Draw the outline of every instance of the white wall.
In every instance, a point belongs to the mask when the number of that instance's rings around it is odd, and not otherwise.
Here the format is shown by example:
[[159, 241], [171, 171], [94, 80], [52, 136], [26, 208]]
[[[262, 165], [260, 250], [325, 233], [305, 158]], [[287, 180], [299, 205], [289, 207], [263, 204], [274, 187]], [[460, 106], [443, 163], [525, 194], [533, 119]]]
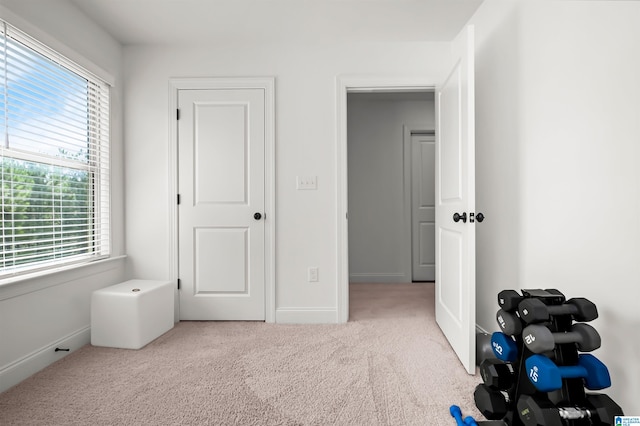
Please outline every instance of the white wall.
[[[90, 342], [90, 294], [94, 290], [123, 280], [124, 260], [114, 260], [31, 279], [25, 279], [15, 283], [0, 285], [0, 391], [7, 389], [47, 365], [65, 356], [69, 352], [54, 352], [56, 345], [74, 350]], [[111, 126], [112, 146], [111, 168], [112, 198], [112, 244], [114, 256], [124, 255], [122, 132], [122, 54], [120, 45], [76, 9], [64, 1], [33, 2], [29, 0], [3, 0], [0, 9], [0, 16], [15, 26], [25, 31], [114, 84], [111, 101], [113, 109]]]
[[[310, 322], [317, 321], [316, 310], [328, 313], [321, 318], [335, 318], [337, 282], [336, 247], [336, 93], [337, 77], [341, 75], [370, 75], [429, 79], [436, 83], [442, 80], [441, 58], [447, 54], [448, 43], [361, 43], [300, 39], [292, 35], [290, 43], [274, 45], [175, 47], [130, 46], [125, 48], [126, 110], [127, 242], [129, 275], [163, 279], [170, 278], [169, 254], [168, 211], [175, 198], [169, 191], [168, 161], [169, 121], [175, 114], [168, 111], [168, 82], [170, 77], [209, 76], [276, 76], [276, 307], [280, 309], [301, 310], [301, 316]], [[318, 191], [295, 191], [296, 175], [314, 175], [318, 177]], [[307, 266], [319, 266], [319, 283], [307, 283], [306, 274]]]
[[601, 317], [592, 323], [601, 334], [603, 346], [594, 353], [609, 367], [614, 385], [606, 391], [630, 415], [640, 414], [640, 367], [636, 361], [640, 346], [637, 338], [640, 321], [638, 277], [640, 273], [640, 226], [636, 218], [640, 215], [640, 108], [637, 103], [640, 98], [640, 3], [609, 1], [570, 2], [519, 2], [487, 0], [473, 19], [478, 35], [477, 66], [477, 97], [478, 207], [488, 218], [478, 229], [478, 324], [489, 330], [495, 330], [496, 293], [503, 288], [558, 288], [569, 297], [585, 296], [597, 304]]
[[435, 130], [433, 94], [421, 94], [423, 100], [406, 100], [386, 94], [360, 93], [348, 95], [348, 136], [349, 260], [350, 282], [412, 282], [410, 222], [406, 221], [404, 179], [404, 125], [412, 126], [415, 130]]

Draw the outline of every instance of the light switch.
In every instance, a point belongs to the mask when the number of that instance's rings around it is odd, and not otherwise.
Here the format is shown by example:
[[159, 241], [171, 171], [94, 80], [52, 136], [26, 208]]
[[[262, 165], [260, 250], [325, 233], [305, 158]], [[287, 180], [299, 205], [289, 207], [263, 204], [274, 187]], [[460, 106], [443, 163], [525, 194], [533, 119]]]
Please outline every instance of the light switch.
[[317, 188], [317, 177], [315, 176], [297, 176], [296, 181], [296, 188], [299, 190], [316, 190]]

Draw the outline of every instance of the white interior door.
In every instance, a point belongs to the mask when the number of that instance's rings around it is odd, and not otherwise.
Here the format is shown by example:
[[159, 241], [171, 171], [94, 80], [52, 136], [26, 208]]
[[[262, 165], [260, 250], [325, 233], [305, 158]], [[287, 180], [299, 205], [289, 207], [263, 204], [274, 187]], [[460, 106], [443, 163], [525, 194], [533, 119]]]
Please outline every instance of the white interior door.
[[[437, 133], [436, 166], [436, 321], [469, 374], [475, 374], [475, 224], [470, 219], [470, 213], [475, 213], [475, 179], [474, 84], [474, 38], [473, 27], [469, 26], [463, 30], [453, 43], [453, 59], [451, 72], [436, 94]], [[466, 221], [453, 219], [456, 213], [460, 215], [466, 214]]]
[[411, 136], [411, 161], [412, 183], [411, 187], [412, 209], [412, 281], [435, 281], [435, 275], [435, 140], [435, 136], [415, 134]]
[[181, 198], [178, 210], [179, 275], [181, 281], [180, 300], [180, 318], [188, 320], [265, 320], [265, 314], [265, 161], [265, 92], [261, 89], [210, 89], [206, 90], [178, 90], [178, 101], [180, 116], [178, 123], [178, 190]]

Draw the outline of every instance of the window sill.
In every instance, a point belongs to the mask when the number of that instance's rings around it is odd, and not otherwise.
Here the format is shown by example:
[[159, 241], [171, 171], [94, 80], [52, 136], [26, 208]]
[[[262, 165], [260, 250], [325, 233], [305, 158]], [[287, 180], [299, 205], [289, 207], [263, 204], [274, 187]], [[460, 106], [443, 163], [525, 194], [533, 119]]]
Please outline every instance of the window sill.
[[3, 279], [0, 280], [0, 301], [8, 299], [44, 289], [50, 287], [60, 285], [74, 280], [83, 278], [117, 268], [119, 263], [128, 256], [122, 255], [108, 258], [87, 263], [69, 265], [61, 267]]

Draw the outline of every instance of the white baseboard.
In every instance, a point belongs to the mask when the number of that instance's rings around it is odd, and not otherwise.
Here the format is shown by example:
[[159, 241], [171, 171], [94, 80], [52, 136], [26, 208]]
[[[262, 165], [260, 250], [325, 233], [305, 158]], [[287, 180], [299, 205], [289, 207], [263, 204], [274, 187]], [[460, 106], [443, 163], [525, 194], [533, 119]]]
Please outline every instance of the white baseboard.
[[477, 324], [476, 325], [476, 333], [483, 334], [491, 334], [491, 332], [489, 332], [483, 329], [482, 327]]
[[406, 274], [402, 273], [351, 273], [349, 276], [349, 281], [356, 283], [398, 283], [411, 282], [411, 279], [407, 279]]
[[338, 322], [337, 310], [334, 308], [278, 308], [276, 311], [276, 323], [287, 324], [334, 324]]
[[[39, 349], [10, 364], [5, 366], [0, 369], [0, 393], [12, 387], [53, 363], [61, 359], [72, 352], [89, 343], [90, 343], [91, 332], [90, 325], [48, 345]], [[67, 351], [55, 351], [56, 348], [70, 349]]]

